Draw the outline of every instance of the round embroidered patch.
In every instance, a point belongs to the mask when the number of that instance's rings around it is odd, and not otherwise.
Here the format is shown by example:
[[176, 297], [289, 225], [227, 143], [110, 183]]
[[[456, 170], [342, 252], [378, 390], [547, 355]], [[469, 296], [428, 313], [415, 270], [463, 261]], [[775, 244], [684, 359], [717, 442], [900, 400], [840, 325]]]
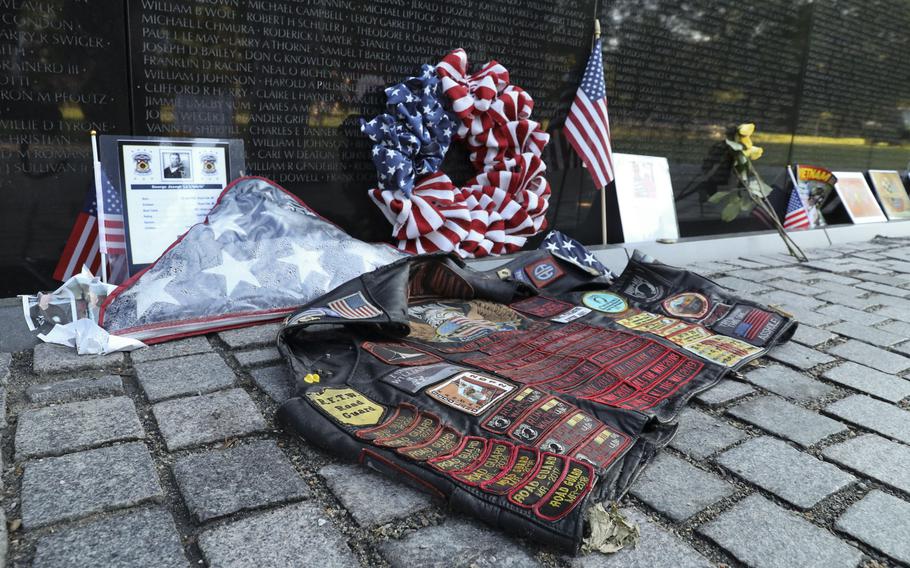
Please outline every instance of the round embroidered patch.
[[609, 292], [589, 292], [584, 294], [582, 301], [585, 306], [601, 312], [615, 314], [621, 313], [628, 310], [629, 306], [626, 300], [617, 294]]
[[694, 292], [684, 292], [670, 297], [662, 302], [662, 306], [666, 313], [672, 316], [697, 319], [703, 317], [707, 314], [710, 307], [710, 303], [704, 295]]

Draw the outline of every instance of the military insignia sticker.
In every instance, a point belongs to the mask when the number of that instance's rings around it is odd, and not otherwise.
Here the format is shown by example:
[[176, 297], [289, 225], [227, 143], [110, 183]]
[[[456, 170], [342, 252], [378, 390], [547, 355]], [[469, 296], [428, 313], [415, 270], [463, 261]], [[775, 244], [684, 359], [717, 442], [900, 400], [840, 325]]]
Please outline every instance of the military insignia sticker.
[[132, 158], [134, 162], [134, 172], [139, 175], [146, 175], [151, 173], [151, 154], [146, 151], [137, 151], [132, 154]]
[[535, 262], [524, 267], [524, 271], [536, 287], [541, 288], [545, 287], [561, 277], [566, 273], [559, 267], [556, 261], [552, 256]]
[[662, 306], [665, 312], [669, 315], [682, 318], [697, 319], [704, 317], [708, 313], [710, 306], [708, 299], [702, 293], [692, 292], [685, 292], [671, 296], [662, 302]]
[[419, 366], [428, 365], [441, 362], [441, 358], [437, 356], [403, 343], [392, 342], [382, 343], [366, 341], [362, 344], [362, 348], [387, 364], [399, 366]]
[[441, 384], [427, 391], [428, 395], [442, 403], [472, 415], [480, 415], [503, 397], [515, 389], [514, 385], [473, 372], [462, 372]]
[[217, 162], [218, 164], [217, 155], [210, 153], [205, 153], [200, 158], [202, 165], [201, 170], [204, 175], [209, 176], [215, 175], [218, 173], [218, 169]]
[[619, 314], [628, 310], [629, 306], [626, 300], [615, 293], [603, 291], [588, 292], [583, 295], [582, 299], [582, 303], [589, 308], [605, 313], [612, 314]]

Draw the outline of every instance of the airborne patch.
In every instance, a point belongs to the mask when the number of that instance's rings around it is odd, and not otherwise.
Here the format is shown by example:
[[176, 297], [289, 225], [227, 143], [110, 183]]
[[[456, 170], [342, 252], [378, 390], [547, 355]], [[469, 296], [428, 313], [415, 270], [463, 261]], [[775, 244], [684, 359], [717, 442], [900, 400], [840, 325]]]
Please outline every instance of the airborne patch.
[[453, 477], [472, 486], [476, 486], [496, 478], [505, 470], [509, 467], [516, 450], [514, 445], [506, 442], [494, 440], [490, 442], [490, 449], [478, 466], [465, 472], [453, 474]]
[[552, 256], [537, 261], [524, 267], [525, 272], [535, 286], [539, 288], [545, 287], [566, 274], [559, 266], [557, 262]]
[[541, 454], [538, 468], [525, 484], [519, 486], [509, 494], [508, 500], [514, 504], [524, 508], [531, 508], [545, 497], [557, 484], [563, 472], [566, 462], [564, 458], [551, 454]]
[[395, 437], [403, 432], [416, 425], [418, 414], [417, 408], [412, 405], [404, 403], [398, 406], [394, 414], [385, 422], [378, 427], [358, 431], [357, 436], [370, 441], [379, 439]]
[[391, 342], [376, 343], [367, 341], [362, 343], [362, 348], [384, 362], [388, 364], [400, 366], [419, 366], [442, 362], [442, 358], [403, 343]]
[[558, 300], [541, 296], [535, 296], [510, 304], [510, 307], [520, 312], [531, 315], [543, 318], [548, 318], [554, 316], [572, 308], [572, 304]]
[[534, 508], [534, 512], [540, 517], [547, 520], [554, 521], [562, 518], [571, 512], [575, 507], [587, 494], [593, 485], [593, 470], [589, 464], [572, 460], [567, 465], [566, 470], [556, 487], [544, 500], [539, 502]]
[[460, 434], [450, 427], [444, 425], [432, 440], [418, 446], [399, 448], [397, 452], [413, 460], [422, 462], [449, 454], [458, 446], [462, 438]]
[[536, 403], [546, 396], [544, 392], [530, 387], [525, 387], [503, 403], [493, 415], [483, 423], [482, 427], [496, 434], [503, 434], [528, 410]]
[[431, 459], [428, 462], [431, 466], [438, 470], [449, 473], [455, 473], [459, 471], [467, 469], [482, 457], [486, 451], [488, 440], [480, 437], [467, 436], [463, 439], [461, 444], [455, 451], [448, 455], [437, 458]]
[[369, 426], [377, 424], [386, 410], [383, 406], [371, 400], [361, 393], [351, 388], [325, 388], [317, 392], [307, 392], [306, 396], [314, 406], [340, 424], [351, 426]]
[[509, 469], [497, 479], [483, 483], [481, 489], [490, 493], [498, 495], [504, 495], [508, 493], [534, 473], [540, 455], [538, 451], [527, 447], [519, 447]]

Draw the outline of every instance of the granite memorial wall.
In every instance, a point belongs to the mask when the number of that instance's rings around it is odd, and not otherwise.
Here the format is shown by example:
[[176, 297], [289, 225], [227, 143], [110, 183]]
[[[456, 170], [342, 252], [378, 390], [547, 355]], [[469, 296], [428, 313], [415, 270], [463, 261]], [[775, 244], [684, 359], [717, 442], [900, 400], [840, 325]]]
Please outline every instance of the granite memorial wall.
[[[389, 226], [365, 195], [375, 180], [366, 138], [359, 132], [359, 118], [380, 112], [383, 87], [417, 72], [421, 63], [434, 62], [454, 47], [464, 47], [473, 66], [495, 57], [509, 69], [512, 81], [535, 97], [534, 116], [554, 137], [545, 154], [553, 194], [549, 222], [589, 243], [599, 240], [599, 195], [559, 134], [590, 49], [595, 0], [297, 0], [0, 0], [0, 180], [0, 296], [53, 287], [50, 275], [93, 179], [88, 131], [139, 135], [238, 137], [245, 140], [248, 173], [271, 177], [357, 237], [375, 241], [389, 238]], [[905, 168], [910, 108], [907, 36], [910, 8], [903, 0], [766, 1], [698, 0], [681, 4], [667, 0], [597, 1], [603, 28], [606, 76], [615, 151], [669, 157], [683, 236], [754, 229], [747, 220], [729, 226], [705, 199], [727, 181], [711, 174], [713, 154], [727, 124], [756, 121], [766, 154], [759, 163], [771, 179], [791, 160], [812, 161], [831, 168]], [[457, 182], [469, 178], [465, 156], [454, 145], [443, 167]], [[609, 199], [613, 228], [618, 225]]]

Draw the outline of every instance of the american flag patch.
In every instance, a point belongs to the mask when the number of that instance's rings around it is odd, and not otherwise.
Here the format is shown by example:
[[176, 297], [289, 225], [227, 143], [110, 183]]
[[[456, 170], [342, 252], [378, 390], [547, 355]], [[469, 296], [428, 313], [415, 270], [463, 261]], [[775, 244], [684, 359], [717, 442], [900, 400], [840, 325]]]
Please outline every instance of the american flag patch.
[[361, 292], [357, 292], [328, 303], [328, 308], [338, 313], [342, 318], [349, 319], [366, 319], [381, 316], [383, 312], [371, 304], [366, 300]]
[[772, 314], [756, 309], [752, 309], [746, 316], [740, 324], [736, 327], [735, 331], [736, 335], [749, 339], [755, 339], [759, 333], [767, 324], [772, 319]]

